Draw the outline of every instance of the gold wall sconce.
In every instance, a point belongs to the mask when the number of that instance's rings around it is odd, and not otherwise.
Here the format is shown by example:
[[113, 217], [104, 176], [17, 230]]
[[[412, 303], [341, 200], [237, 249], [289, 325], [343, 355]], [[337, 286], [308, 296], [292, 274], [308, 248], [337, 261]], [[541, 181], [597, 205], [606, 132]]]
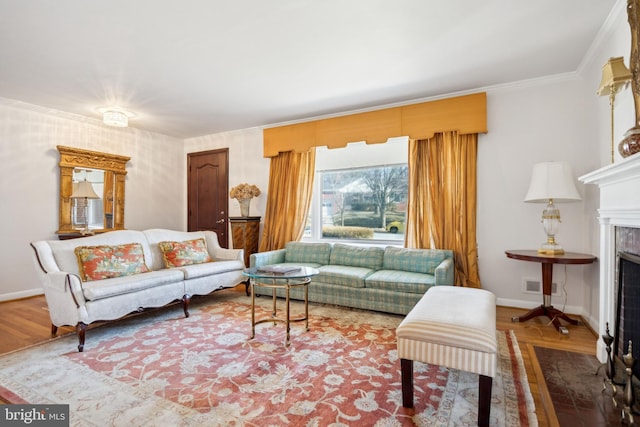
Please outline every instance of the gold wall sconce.
[[611, 162], [614, 163], [614, 105], [616, 93], [630, 82], [632, 75], [628, 68], [625, 65], [622, 57], [616, 57], [614, 58], [610, 58], [606, 64], [602, 67], [602, 77], [599, 88], [597, 92], [598, 96], [609, 96], [611, 123]]

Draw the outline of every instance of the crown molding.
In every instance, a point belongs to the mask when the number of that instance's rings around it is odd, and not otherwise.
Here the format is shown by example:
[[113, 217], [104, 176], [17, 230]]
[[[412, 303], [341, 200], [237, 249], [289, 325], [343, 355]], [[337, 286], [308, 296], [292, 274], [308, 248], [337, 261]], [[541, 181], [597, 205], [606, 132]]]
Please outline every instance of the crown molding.
[[[621, 21], [626, 23], [627, 14], [626, 10], [627, 6], [627, 0], [616, 0], [616, 1], [607, 18], [601, 27], [580, 63], [577, 69], [578, 74], [583, 75], [591, 64], [597, 59], [597, 54], [607, 38], [617, 28], [621, 25]], [[615, 57], [620, 55], [611, 55]]]

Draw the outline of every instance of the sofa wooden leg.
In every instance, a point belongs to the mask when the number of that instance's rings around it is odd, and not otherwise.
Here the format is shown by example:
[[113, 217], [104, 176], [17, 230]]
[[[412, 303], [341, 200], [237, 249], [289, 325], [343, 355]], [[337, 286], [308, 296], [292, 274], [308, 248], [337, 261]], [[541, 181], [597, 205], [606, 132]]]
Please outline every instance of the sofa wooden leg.
[[83, 322], [79, 322], [76, 326], [76, 330], [78, 337], [79, 341], [78, 350], [79, 352], [83, 352], [85, 341], [85, 337], [87, 325]]
[[479, 392], [478, 415], [478, 426], [482, 427], [489, 426], [491, 403], [492, 377], [487, 376], [483, 375], [479, 375]]
[[56, 325], [52, 324], [51, 325], [51, 336], [54, 337], [56, 336], [58, 327]]
[[413, 361], [406, 359], [401, 359], [401, 373], [402, 393], [403, 407], [408, 408], [413, 408]]
[[250, 281], [249, 279], [244, 282], [245, 284], [245, 291], [247, 296], [250, 296], [249, 285], [250, 287]]
[[191, 295], [187, 294], [185, 294], [182, 299], [184, 313], [186, 318], [188, 318], [190, 314], [189, 313], [188, 308], [189, 310], [189, 305], [191, 297]]

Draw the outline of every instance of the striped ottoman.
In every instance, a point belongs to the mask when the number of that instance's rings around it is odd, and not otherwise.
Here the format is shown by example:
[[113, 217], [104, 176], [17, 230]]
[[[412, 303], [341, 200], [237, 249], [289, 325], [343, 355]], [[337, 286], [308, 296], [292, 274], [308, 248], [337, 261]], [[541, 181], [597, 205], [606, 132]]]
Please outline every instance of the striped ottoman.
[[496, 319], [496, 304], [494, 294], [486, 290], [448, 286], [438, 286], [430, 288], [403, 320], [396, 330], [398, 356], [401, 360], [401, 370], [403, 406], [408, 408], [413, 407], [413, 360], [479, 374], [478, 426], [489, 426], [492, 382], [496, 372], [497, 360]]

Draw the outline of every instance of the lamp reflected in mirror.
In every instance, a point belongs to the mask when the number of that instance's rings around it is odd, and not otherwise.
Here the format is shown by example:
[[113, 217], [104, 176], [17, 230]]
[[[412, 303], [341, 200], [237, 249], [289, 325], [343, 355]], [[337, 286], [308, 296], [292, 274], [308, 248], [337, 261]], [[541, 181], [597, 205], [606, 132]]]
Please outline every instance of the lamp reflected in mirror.
[[82, 235], [86, 235], [93, 234], [90, 228], [89, 213], [89, 200], [98, 199], [100, 198], [93, 189], [92, 183], [86, 180], [74, 183], [74, 188], [71, 197], [76, 202], [76, 215], [79, 210], [77, 208], [82, 207], [84, 224], [84, 228], [80, 231]]

